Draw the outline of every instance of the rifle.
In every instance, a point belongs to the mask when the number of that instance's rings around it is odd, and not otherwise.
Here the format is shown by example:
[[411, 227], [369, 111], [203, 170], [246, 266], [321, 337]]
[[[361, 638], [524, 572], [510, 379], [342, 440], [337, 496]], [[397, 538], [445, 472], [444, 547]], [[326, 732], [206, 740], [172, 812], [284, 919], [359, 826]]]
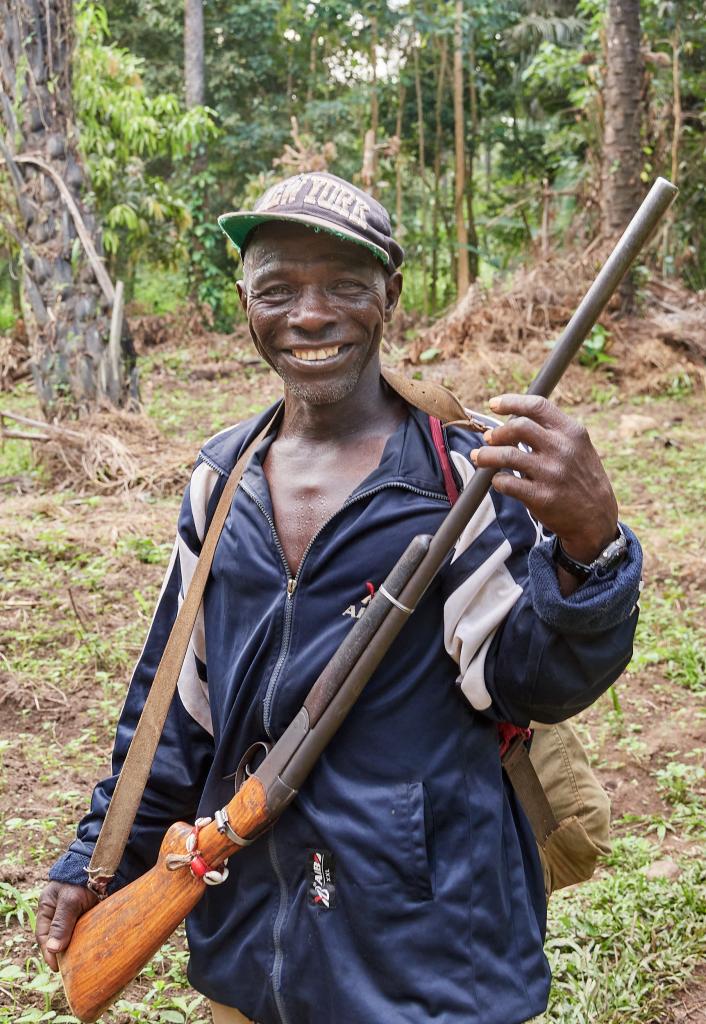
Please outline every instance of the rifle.
[[[267, 830], [293, 799], [449, 554], [490, 488], [495, 470], [480, 468], [476, 472], [434, 536], [420, 535], [414, 538], [375, 595], [361, 620], [357, 620], [307, 695], [300, 711], [255, 770], [236, 782], [236, 793], [226, 806], [193, 827], [183, 822], [172, 824], [163, 840], [156, 864], [140, 878], [108, 897], [79, 919], [69, 946], [59, 959], [65, 993], [72, 1012], [83, 1022], [93, 1023], [143, 967], [200, 899], [208, 882], [217, 880], [216, 868]], [[676, 196], [677, 188], [663, 178], [657, 179], [529, 388], [528, 394], [549, 397], [631, 264]], [[257, 744], [243, 757], [242, 766], [262, 744]]]

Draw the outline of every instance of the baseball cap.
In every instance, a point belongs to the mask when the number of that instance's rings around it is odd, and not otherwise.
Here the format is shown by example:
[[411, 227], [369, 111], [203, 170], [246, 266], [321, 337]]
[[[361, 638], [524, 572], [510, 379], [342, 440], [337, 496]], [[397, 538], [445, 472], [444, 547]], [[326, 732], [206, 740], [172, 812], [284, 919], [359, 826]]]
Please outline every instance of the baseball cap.
[[221, 215], [218, 219], [219, 225], [243, 257], [250, 233], [261, 224], [275, 221], [299, 223], [366, 247], [390, 270], [394, 271], [402, 264], [404, 257], [403, 249], [392, 237], [390, 220], [387, 210], [370, 195], [347, 181], [327, 172], [309, 172], [296, 175], [272, 186], [255, 204], [251, 211], [242, 210]]

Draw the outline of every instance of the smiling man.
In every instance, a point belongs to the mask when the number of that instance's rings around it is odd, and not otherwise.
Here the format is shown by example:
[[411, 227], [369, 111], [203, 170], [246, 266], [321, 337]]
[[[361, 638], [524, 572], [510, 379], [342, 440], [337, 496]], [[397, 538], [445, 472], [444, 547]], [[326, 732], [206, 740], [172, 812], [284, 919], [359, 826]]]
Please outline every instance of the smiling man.
[[[436, 531], [454, 495], [480, 465], [498, 469], [493, 488], [301, 792], [268, 835], [242, 852], [226, 883], [208, 892], [188, 919], [191, 982], [211, 1000], [216, 1023], [251, 1020], [271, 1024], [519, 1024], [544, 1011], [551, 977], [542, 949], [546, 907], [542, 870], [529, 824], [500, 768], [497, 722], [561, 721], [586, 707], [617, 678], [631, 656], [641, 565], [639, 542], [619, 521], [613, 491], [585, 430], [544, 400], [508, 394], [493, 401], [494, 411], [517, 417], [480, 435], [458, 426], [447, 427], [441, 450], [429, 417], [387, 383], [379, 366], [382, 332], [400, 297], [402, 251], [392, 238], [388, 214], [373, 198], [331, 174], [301, 174], [273, 187], [252, 210], [224, 216], [220, 223], [244, 256], [239, 294], [255, 347], [284, 381], [284, 399], [274, 426], [261, 443], [242, 478], [217, 549], [202, 609], [116, 885], [132, 880], [154, 862], [162, 834], [172, 821], [212, 814], [232, 793], [232, 772], [250, 745], [280, 737], [319, 674], [413, 535]], [[52, 870], [38, 913], [37, 935], [50, 966], [68, 942], [75, 920], [97, 899], [85, 886], [87, 864], [137, 720], [224, 483], [241, 454], [273, 415], [270, 411], [217, 435], [203, 446], [182, 505], [177, 541], [150, 633], [130, 685], [116, 736], [112, 776], [97, 786], [74, 845]]]

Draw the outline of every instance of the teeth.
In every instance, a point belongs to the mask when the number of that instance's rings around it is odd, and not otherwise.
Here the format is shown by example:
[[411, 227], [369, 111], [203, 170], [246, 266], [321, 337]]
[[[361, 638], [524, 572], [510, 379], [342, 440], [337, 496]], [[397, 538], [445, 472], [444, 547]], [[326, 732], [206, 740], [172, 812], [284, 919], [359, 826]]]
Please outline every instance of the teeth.
[[322, 360], [336, 356], [339, 352], [340, 346], [337, 347], [323, 348], [317, 350], [307, 349], [292, 349], [292, 353], [296, 358], [308, 361]]

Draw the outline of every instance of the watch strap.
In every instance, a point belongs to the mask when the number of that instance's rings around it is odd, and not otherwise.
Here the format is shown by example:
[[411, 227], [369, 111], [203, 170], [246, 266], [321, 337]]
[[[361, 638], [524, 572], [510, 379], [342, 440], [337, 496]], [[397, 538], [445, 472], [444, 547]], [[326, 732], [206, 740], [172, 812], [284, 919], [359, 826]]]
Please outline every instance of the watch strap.
[[627, 539], [621, 527], [618, 523], [618, 535], [590, 564], [582, 563], [568, 555], [564, 549], [558, 536], [554, 536], [552, 555], [554, 562], [583, 583], [593, 573], [603, 575], [618, 565], [627, 556]]

